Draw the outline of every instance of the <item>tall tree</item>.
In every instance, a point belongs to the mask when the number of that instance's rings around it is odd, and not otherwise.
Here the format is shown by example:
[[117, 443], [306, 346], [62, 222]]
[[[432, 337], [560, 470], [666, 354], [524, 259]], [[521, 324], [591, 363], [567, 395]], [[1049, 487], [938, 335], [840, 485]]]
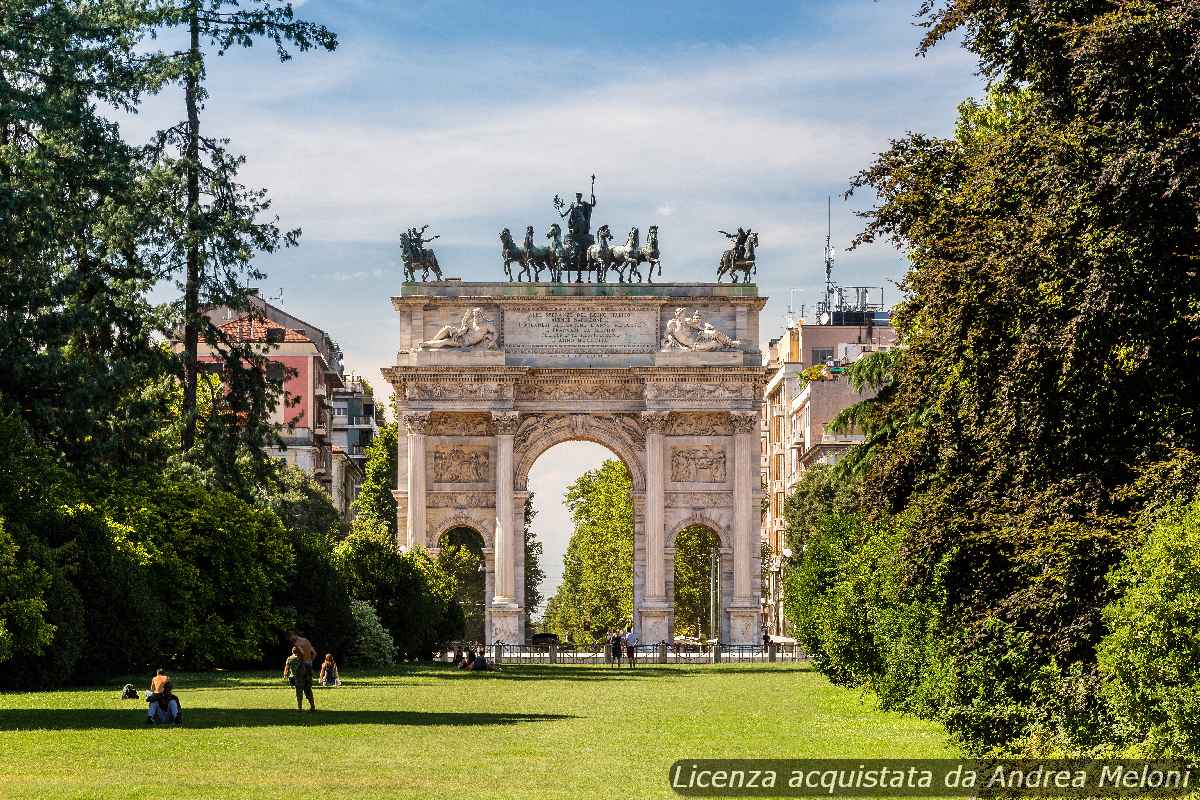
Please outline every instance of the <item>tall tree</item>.
[[624, 464], [617, 460], [607, 460], [597, 470], [587, 471], [568, 487], [565, 498], [574, 526], [565, 556], [563, 582], [547, 607], [546, 627], [565, 638], [582, 643], [594, 642], [608, 630], [627, 627], [632, 620], [633, 540], [632, 481]]
[[537, 511], [534, 505], [534, 494], [530, 493], [526, 500], [523, 525], [525, 593], [524, 600], [525, 605], [526, 631], [532, 631], [532, 619], [537, 608], [541, 605], [544, 598], [541, 591], [541, 586], [545, 578], [545, 572], [542, 566], [543, 544], [537, 537], [533, 524]]
[[[252, 266], [253, 255], [298, 243], [299, 229], [282, 232], [276, 225], [277, 218], [261, 222], [271, 205], [264, 190], [248, 189], [236, 180], [243, 158], [229, 153], [226, 141], [201, 133], [201, 115], [208, 93], [205, 82], [207, 53], [223, 54], [233, 47], [249, 47], [260, 37], [273, 42], [280, 61], [291, 59], [290, 47], [302, 52], [314, 48], [334, 50], [337, 36], [323, 26], [294, 18], [292, 4], [261, 0], [243, 6], [236, 0], [159, 0], [150, 19], [160, 27], [185, 30], [189, 41], [185, 50], [170, 56], [173, 77], [182, 85], [186, 117], [181, 123], [158, 134], [152, 148], [167, 178], [161, 198], [168, 213], [165, 261], [182, 286], [184, 451], [190, 450], [196, 442], [197, 422], [198, 349], [201, 339], [227, 354], [223, 366], [228, 373], [242, 371], [248, 358], [251, 371], [262, 372], [262, 364], [255, 354], [211, 324], [203, 312], [208, 305], [246, 306], [246, 282], [264, 276]], [[238, 412], [270, 413], [266, 403], [254, 403]], [[250, 382], [244, 387], [251, 392], [267, 391], [262, 382]], [[255, 430], [245, 440], [251, 447], [261, 440], [261, 431]]]
[[355, 529], [377, 529], [386, 532], [394, 542], [397, 536], [397, 506], [392, 491], [397, 488], [398, 474], [398, 454], [397, 423], [391, 422], [381, 427], [366, 449], [365, 477], [352, 506], [355, 513], [354, 524]]
[[674, 616], [676, 633], [710, 638], [718, 635], [711, 630], [710, 610], [711, 594], [711, 583], [710, 574], [713, 556], [719, 553], [719, 540], [714, 532], [703, 526], [691, 526], [677, 533], [675, 541], [674, 586]]
[[154, 341], [165, 328], [165, 317], [145, 299], [158, 276], [144, 254], [153, 225], [139, 153], [122, 140], [115, 125], [97, 113], [100, 105], [133, 111], [144, 93], [157, 87], [162, 58], [140, 52], [144, 5], [133, 0], [107, 0], [86, 3], [13, 0], [0, 6], [0, 309], [0, 395], [19, 410], [39, 439], [83, 470], [100, 470], [152, 460], [162, 453], [145, 445], [162, 414], [163, 398], [140, 390], [170, 372], [170, 358]]

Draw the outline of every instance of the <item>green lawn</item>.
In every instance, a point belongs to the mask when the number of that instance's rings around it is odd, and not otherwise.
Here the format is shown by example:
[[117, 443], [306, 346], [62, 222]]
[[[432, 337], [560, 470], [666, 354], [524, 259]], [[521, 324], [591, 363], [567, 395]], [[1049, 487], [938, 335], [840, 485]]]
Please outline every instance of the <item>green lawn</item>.
[[600, 666], [510, 667], [500, 674], [474, 674], [433, 667], [400, 668], [385, 674], [345, 675], [346, 686], [317, 690], [318, 713], [296, 712], [292, 690], [273, 675], [216, 673], [175, 676], [174, 683], [186, 710], [182, 728], [145, 726], [145, 703], [118, 700], [118, 688], [0, 695], [0, 798], [303, 798], [315, 800], [386, 798], [633, 798], [673, 796], [666, 784], [667, 769], [675, 759], [707, 757], [948, 757], [956, 754], [939, 727], [875, 709], [870, 695], [834, 687], [806, 666], [781, 665], [651, 666], [620, 672]]

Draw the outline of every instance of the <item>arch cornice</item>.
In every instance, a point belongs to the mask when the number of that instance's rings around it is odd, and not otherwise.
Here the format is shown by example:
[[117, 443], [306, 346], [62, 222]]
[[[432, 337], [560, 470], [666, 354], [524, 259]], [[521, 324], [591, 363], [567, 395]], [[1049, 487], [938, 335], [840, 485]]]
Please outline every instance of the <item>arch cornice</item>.
[[442, 536], [456, 528], [468, 528], [475, 531], [480, 537], [486, 550], [493, 547], [494, 532], [486, 522], [466, 512], [458, 512], [440, 521], [431, 538], [431, 546], [438, 547]]
[[734, 543], [731, 531], [724, 525], [713, 517], [702, 513], [694, 512], [688, 516], [672, 526], [666, 538], [665, 548], [675, 549], [675, 541], [679, 533], [690, 526], [699, 526], [707, 528], [716, 534], [723, 550], [727, 547], [732, 547]]
[[608, 448], [620, 458], [630, 472], [634, 493], [645, 492], [645, 441], [640, 422], [635, 414], [565, 414], [548, 413], [523, 416], [514, 441], [514, 489], [519, 492], [527, 491], [528, 475], [538, 457], [549, 448], [561, 443], [573, 441], [589, 441]]

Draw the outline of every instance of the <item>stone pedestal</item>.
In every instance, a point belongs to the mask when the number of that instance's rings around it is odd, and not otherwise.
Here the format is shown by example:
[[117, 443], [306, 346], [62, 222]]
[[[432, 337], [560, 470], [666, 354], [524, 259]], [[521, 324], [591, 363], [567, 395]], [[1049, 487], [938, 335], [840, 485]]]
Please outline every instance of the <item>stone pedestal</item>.
[[671, 642], [672, 638], [671, 627], [671, 618], [672, 608], [664, 604], [644, 604], [640, 611], [641, 628], [638, 632], [641, 643], [646, 644], [653, 644], [663, 641]]
[[727, 609], [730, 627], [729, 639], [731, 644], [755, 644], [760, 641], [759, 610], [757, 606], [747, 605], [734, 605]]
[[460, 351], [456, 350], [443, 349], [439, 350], [423, 350], [400, 354], [398, 358], [398, 365], [425, 366], [472, 367], [485, 366], [503, 366], [505, 362], [505, 354], [498, 350]]
[[495, 602], [489, 606], [490, 629], [488, 633], [488, 643], [493, 644], [499, 643], [512, 644], [523, 644], [519, 633], [521, 610], [515, 603], [507, 603]]

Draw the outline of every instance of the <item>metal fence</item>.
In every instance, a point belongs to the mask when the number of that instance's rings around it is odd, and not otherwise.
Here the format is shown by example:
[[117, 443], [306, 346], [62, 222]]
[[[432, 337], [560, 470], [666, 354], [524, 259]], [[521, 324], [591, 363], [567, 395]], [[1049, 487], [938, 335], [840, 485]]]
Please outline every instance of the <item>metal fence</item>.
[[[686, 645], [661, 642], [657, 644], [641, 644], [635, 647], [635, 663], [641, 665], [668, 664], [762, 663], [793, 663], [808, 660], [807, 654], [796, 644], [746, 645], [720, 644]], [[611, 650], [599, 644], [583, 647], [564, 644], [556, 645], [541, 645], [498, 643], [485, 647], [478, 643], [456, 642], [444, 645], [439, 652], [438, 661], [457, 664], [468, 651], [484, 652], [486, 658], [498, 663], [539, 664], [578, 664], [607, 665], [613, 662]], [[627, 663], [624, 652], [622, 661]]]

